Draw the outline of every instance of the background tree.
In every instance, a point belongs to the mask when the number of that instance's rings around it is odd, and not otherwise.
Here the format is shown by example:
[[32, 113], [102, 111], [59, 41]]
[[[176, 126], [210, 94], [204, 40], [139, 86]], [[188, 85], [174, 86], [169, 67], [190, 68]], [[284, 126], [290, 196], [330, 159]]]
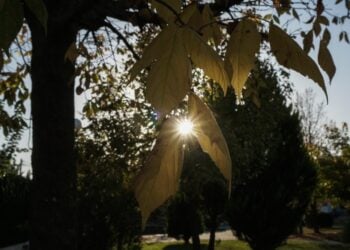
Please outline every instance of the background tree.
[[326, 116], [324, 103], [316, 103], [315, 94], [311, 89], [307, 89], [302, 95], [298, 95], [294, 106], [300, 116], [302, 123], [302, 129], [304, 141], [310, 155], [317, 163], [318, 184], [313, 196], [313, 200], [309, 214], [307, 219], [309, 224], [313, 226], [316, 233], [319, 233], [319, 226], [332, 226], [333, 214], [319, 214], [319, 206], [326, 201], [330, 201], [335, 204], [346, 204], [348, 198], [346, 198], [348, 190], [348, 166], [346, 162], [346, 150], [349, 140], [347, 125], [346, 122], [339, 127], [333, 122], [328, 122]]
[[178, 239], [182, 238], [185, 244], [189, 244], [189, 241], [192, 237], [192, 245], [194, 250], [198, 250], [201, 249], [199, 235], [204, 232], [203, 225], [203, 221], [202, 214], [199, 208], [198, 200], [193, 200], [193, 197], [189, 197], [187, 193], [179, 191], [171, 201], [168, 208], [168, 235]]
[[[84, 107], [86, 121], [88, 125], [79, 130], [76, 143], [78, 170], [78, 249], [128, 249], [140, 246], [141, 224], [141, 219], [138, 207], [132, 190], [133, 179], [143, 164], [153, 142], [155, 122], [153, 117], [154, 113], [144, 101], [142, 93], [132, 96], [129, 85], [125, 80], [125, 75], [120, 74], [120, 81], [116, 84], [106, 79], [99, 83], [93, 81], [89, 83], [93, 90], [89, 100]], [[106, 70], [115, 71], [107, 66], [97, 67], [89, 72], [93, 78], [103, 78]], [[88, 79], [86, 75], [84, 82]]]
[[215, 234], [220, 224], [224, 219], [224, 214], [227, 207], [228, 201], [228, 196], [227, 185], [224, 181], [220, 175], [221, 178], [214, 178], [211, 180], [209, 180], [204, 184], [202, 192], [204, 203], [203, 209], [204, 209], [206, 217], [206, 225], [210, 232], [210, 234], [208, 246], [208, 250], [214, 250], [215, 246]]
[[[89, 58], [89, 51], [84, 50], [85, 43], [89, 38], [93, 40], [101, 56], [105, 51], [105, 45], [120, 38], [132, 52], [135, 58], [139, 58], [128, 41], [132, 41], [119, 26], [118, 20], [141, 28], [148, 26], [157, 26], [163, 31], [143, 53], [142, 59], [131, 69], [131, 76], [135, 77], [142, 68], [150, 68], [146, 94], [147, 99], [156, 109], [164, 114], [175, 108], [190, 91], [191, 74], [191, 65], [189, 55], [193, 64], [203, 69], [206, 74], [220, 84], [224, 90], [231, 84], [239, 97], [250, 71], [254, 66], [255, 55], [259, 50], [261, 40], [270, 44], [271, 49], [279, 63], [311, 78], [325, 90], [325, 84], [318, 66], [307, 54], [314, 43], [313, 36], [318, 37], [322, 32], [318, 60], [321, 67], [332, 79], [335, 68], [327, 47], [331, 37], [326, 27], [330, 20], [324, 15], [325, 7], [323, 1], [311, 2], [269, 1], [220, 0], [209, 3], [203, 2], [171, 0], [167, 1], [121, 0], [82, 1], [16, 0], [2, 0], [0, 7], [0, 44], [2, 57], [0, 63], [2, 71], [2, 82], [12, 83], [11, 77], [16, 76], [23, 80], [28, 73], [32, 81], [31, 106], [33, 121], [33, 151], [32, 155], [33, 177], [31, 248], [36, 249], [76, 249], [76, 243], [76, 208], [77, 172], [74, 155], [74, 77], [82, 77], [81, 71], [75, 71], [76, 55]], [[306, 52], [301, 49], [289, 35], [279, 27], [279, 15], [290, 15], [303, 21], [303, 10], [313, 17], [305, 29], [304, 45]], [[153, 206], [147, 207], [142, 198], [144, 193], [136, 192], [145, 220], [149, 213], [174, 192], [173, 187], [164, 198], [157, 193], [153, 195]], [[226, 29], [226, 34], [230, 34], [225, 63], [207, 43], [208, 39], [217, 45], [223, 40], [221, 29]], [[348, 10], [348, 1], [337, 1], [346, 5], [343, 13], [333, 19], [335, 24], [343, 24], [349, 19]], [[227, 147], [221, 146], [222, 154], [227, 164], [218, 165], [226, 177], [230, 179]], [[21, 27], [27, 27], [27, 36], [31, 42], [22, 41], [16, 37]], [[10, 52], [17, 47], [24, 64], [14, 67], [16, 55]], [[201, 100], [193, 96], [194, 106], [201, 106]], [[348, 34], [342, 30], [341, 39], [348, 41]], [[220, 145], [226, 144], [221, 137]], [[154, 181], [155, 175], [151, 179], [144, 182]], [[168, 166], [178, 167], [177, 163]], [[231, 13], [227, 19], [226, 12]], [[210, 111], [205, 112], [210, 117]], [[304, 62], [301, 68], [300, 61]]]
[[350, 200], [350, 187], [349, 183], [350, 177], [349, 172], [350, 168], [349, 161], [349, 156], [350, 140], [348, 132], [348, 127], [346, 123], [343, 123], [340, 128], [333, 123], [325, 126], [325, 147], [322, 153], [318, 158], [319, 168], [319, 180], [320, 178], [319, 190], [320, 196], [324, 199], [332, 200], [336, 204], [346, 205]]
[[236, 153], [233, 163], [236, 167], [235, 180], [233, 185], [228, 216], [231, 227], [241, 234], [253, 249], [274, 249], [282, 243], [297, 227], [310, 201], [311, 196], [316, 184], [316, 173], [313, 163], [304, 147], [298, 117], [287, 104], [287, 97], [290, 90], [290, 86], [283, 72], [273, 70], [267, 62], [258, 64], [249, 80], [246, 94], [254, 93], [254, 89], [260, 88], [258, 97], [260, 108], [253, 103], [252, 98], [245, 98], [245, 104], [230, 109], [226, 106], [234, 100], [233, 94], [213, 102], [220, 123], [228, 141], [231, 151]]
[[296, 97], [296, 101], [294, 107], [296, 111], [299, 115], [301, 122], [301, 126], [303, 134], [303, 138], [305, 145], [310, 153], [313, 157], [317, 158], [324, 145], [324, 139], [323, 141], [324, 131], [324, 125], [326, 122], [325, 104], [322, 102], [316, 103], [316, 94], [311, 88], [307, 88], [303, 94], [297, 93]]

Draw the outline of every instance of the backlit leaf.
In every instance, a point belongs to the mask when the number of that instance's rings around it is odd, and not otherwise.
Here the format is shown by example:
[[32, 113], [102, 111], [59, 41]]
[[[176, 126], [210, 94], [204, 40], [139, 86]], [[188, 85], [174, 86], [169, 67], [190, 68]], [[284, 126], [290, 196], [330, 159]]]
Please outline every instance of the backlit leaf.
[[190, 4], [184, 8], [184, 9], [180, 15], [181, 20], [185, 23], [187, 24], [192, 16], [194, 15], [195, 11], [199, 10], [197, 9], [197, 5], [195, 3], [191, 3], [193, 4]]
[[149, 66], [158, 58], [162, 56], [168, 48], [166, 45], [170, 43], [174, 37], [173, 37], [175, 33], [176, 27], [175, 25], [169, 25], [169, 26], [163, 29], [152, 41], [145, 49], [142, 55], [142, 58], [136, 62], [130, 70], [130, 81], [131, 81], [139, 74], [141, 70]]
[[217, 45], [219, 44], [222, 38], [222, 34], [220, 29], [210, 8], [209, 5], [205, 5], [201, 13], [198, 8], [194, 8], [192, 15], [189, 20], [188, 23], [189, 26], [200, 34], [201, 36], [206, 42], [210, 40], [213, 41]]
[[176, 18], [177, 17], [174, 12], [178, 13], [176, 14], [180, 13], [181, 9], [181, 1], [179, 0], [163, 0], [163, 3], [155, 0], [151, 0], [150, 2], [153, 8], [154, 7], [155, 8], [160, 17], [164, 19], [167, 23], [172, 23]]
[[332, 56], [328, 49], [328, 45], [331, 37], [329, 32], [328, 29], [325, 29], [322, 39], [320, 42], [319, 52], [318, 56], [318, 60], [319, 64], [324, 71], [326, 72], [330, 79], [331, 82], [336, 72], [336, 67], [333, 60]]
[[20, 0], [6, 0], [3, 4], [2, 10], [0, 12], [0, 48], [2, 48], [6, 51], [8, 49], [12, 42], [16, 37], [23, 24], [23, 9], [22, 4]]
[[232, 68], [231, 73], [232, 71], [231, 82], [232, 85], [235, 90], [237, 97], [240, 98], [242, 90], [246, 81], [251, 70], [255, 65], [255, 55], [259, 50], [261, 37], [254, 22], [248, 19], [244, 19], [238, 24], [232, 33], [230, 39], [228, 43], [225, 61], [227, 68]]
[[192, 60], [195, 65], [204, 70], [204, 73], [215, 81], [219, 83], [225, 93], [226, 93], [229, 82], [229, 79], [225, 70], [223, 61], [220, 57], [197, 33], [190, 29], [185, 27], [183, 30], [183, 38], [185, 47]]
[[[192, 14], [188, 21], [188, 25], [196, 31], [199, 32], [199, 28], [203, 25], [203, 18], [200, 11], [199, 10], [196, 6], [195, 4], [194, 7], [192, 11]], [[188, 13], [190, 11], [189, 9]]]
[[154, 210], [162, 204], [172, 195], [177, 191], [183, 163], [183, 152], [181, 139], [176, 131], [177, 118], [170, 118], [164, 122], [157, 140], [156, 144], [151, 153], [144, 167], [136, 178], [135, 181], [135, 195], [139, 204], [142, 216], [142, 223], [144, 227], [147, 220], [153, 210]]
[[43, 26], [45, 30], [46, 33], [47, 29], [47, 23], [48, 15], [46, 7], [42, 0], [25, 0], [25, 2], [29, 9], [33, 12], [36, 17], [40, 22]]
[[208, 4], [203, 8], [202, 15], [203, 21], [202, 26], [200, 31], [203, 32], [203, 35], [206, 41], [213, 39], [214, 43], [217, 45], [221, 44], [220, 43], [222, 38], [222, 34], [219, 26], [216, 21], [214, 16]]
[[270, 25], [269, 40], [271, 45], [271, 49], [276, 58], [278, 63], [286, 67], [294, 70], [305, 76], [309, 77], [319, 85], [323, 90], [327, 98], [327, 92], [323, 77], [316, 63], [308, 56], [306, 52], [302, 50], [298, 44], [287, 34], [281, 29], [274, 25]]
[[168, 113], [179, 104], [186, 95], [190, 89], [191, 75], [191, 66], [182, 38], [181, 28], [177, 28], [172, 35], [172, 39], [166, 44], [161, 45], [165, 48], [163, 53], [152, 66], [147, 80], [146, 93], [146, 98], [156, 109], [162, 113]]
[[229, 182], [229, 187], [231, 187], [232, 169], [232, 164], [227, 144], [219, 126], [216, 121], [214, 116], [208, 107], [202, 102], [198, 96], [191, 94], [189, 97], [189, 113], [190, 117], [193, 122], [194, 126], [194, 133], [203, 151], [209, 154], [209, 155], [213, 161], [220, 170], [223, 175]]

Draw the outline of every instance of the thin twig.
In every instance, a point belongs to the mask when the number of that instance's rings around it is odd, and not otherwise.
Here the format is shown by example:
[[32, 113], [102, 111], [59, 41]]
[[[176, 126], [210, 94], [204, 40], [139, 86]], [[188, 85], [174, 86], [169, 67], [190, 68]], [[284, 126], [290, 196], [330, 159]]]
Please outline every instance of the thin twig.
[[106, 22], [103, 24], [113, 32], [117, 34], [120, 39], [124, 42], [125, 46], [129, 49], [133, 56], [136, 60], [139, 60], [140, 58], [136, 53], [131, 45], [128, 41], [119, 30], [116, 29], [111, 23], [107, 22]]

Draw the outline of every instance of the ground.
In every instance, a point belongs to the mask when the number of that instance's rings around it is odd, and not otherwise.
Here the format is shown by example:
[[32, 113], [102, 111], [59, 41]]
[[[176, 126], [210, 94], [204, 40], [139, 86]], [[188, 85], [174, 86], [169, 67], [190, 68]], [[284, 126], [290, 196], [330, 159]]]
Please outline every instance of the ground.
[[[293, 235], [288, 239], [287, 244], [277, 249], [280, 250], [350, 250], [350, 244], [345, 244], [341, 243], [341, 233], [342, 229], [338, 227], [326, 229], [321, 229], [321, 234], [316, 234], [310, 229], [304, 228], [304, 235]], [[152, 235], [143, 237], [143, 246], [142, 250], [192, 250], [191, 246], [184, 246], [181, 241], [177, 241], [172, 238], [167, 238], [166, 235]], [[248, 250], [250, 249], [245, 242], [239, 241], [235, 238], [230, 230], [224, 230], [226, 231], [217, 232], [216, 235], [217, 242], [216, 243], [216, 250]], [[203, 249], [205, 249], [209, 238], [209, 233], [205, 233], [200, 236]]]
[[[277, 249], [280, 250], [350, 250], [350, 245], [331, 244], [312, 240], [294, 239], [289, 239], [287, 244]], [[192, 250], [192, 247], [190, 245], [186, 246], [179, 242], [166, 242], [168, 243], [162, 242], [164, 243], [151, 243], [143, 245], [142, 250]], [[216, 250], [250, 250], [249, 246], [244, 242], [236, 240], [229, 240], [225, 241], [220, 241], [216, 243]], [[206, 241], [202, 246], [203, 250], [207, 248]]]

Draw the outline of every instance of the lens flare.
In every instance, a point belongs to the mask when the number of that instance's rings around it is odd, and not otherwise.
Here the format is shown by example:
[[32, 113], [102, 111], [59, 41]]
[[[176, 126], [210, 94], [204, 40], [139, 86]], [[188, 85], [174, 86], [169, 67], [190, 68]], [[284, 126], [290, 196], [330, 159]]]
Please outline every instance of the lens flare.
[[193, 133], [193, 125], [192, 121], [191, 121], [187, 119], [184, 119], [180, 121], [178, 125], [178, 130], [181, 135], [189, 135]]

